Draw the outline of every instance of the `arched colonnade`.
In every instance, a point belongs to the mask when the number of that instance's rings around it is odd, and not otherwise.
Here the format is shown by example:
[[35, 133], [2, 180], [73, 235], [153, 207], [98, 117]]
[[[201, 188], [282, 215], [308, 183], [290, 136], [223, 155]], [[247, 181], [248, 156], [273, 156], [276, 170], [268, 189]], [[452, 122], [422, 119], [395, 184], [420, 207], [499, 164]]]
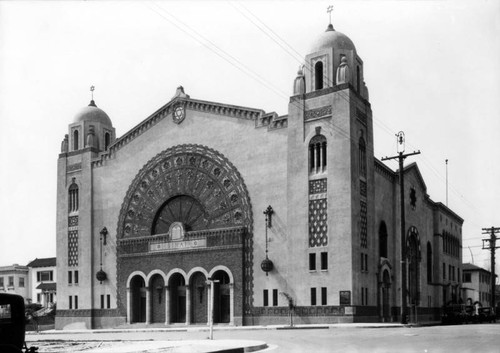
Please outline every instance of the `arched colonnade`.
[[147, 324], [156, 323], [163, 323], [167, 325], [179, 323], [188, 325], [195, 324], [208, 324], [210, 315], [211, 286], [208, 281], [210, 279], [214, 281], [214, 323], [223, 323], [234, 324], [234, 278], [230, 270], [224, 266], [217, 266], [209, 271], [201, 267], [195, 267], [187, 273], [183, 270], [178, 268], [172, 269], [167, 273], [158, 269], [152, 271], [147, 274], [141, 271], [134, 271], [128, 276], [126, 305], [127, 311], [127, 323], [134, 323], [142, 322]]

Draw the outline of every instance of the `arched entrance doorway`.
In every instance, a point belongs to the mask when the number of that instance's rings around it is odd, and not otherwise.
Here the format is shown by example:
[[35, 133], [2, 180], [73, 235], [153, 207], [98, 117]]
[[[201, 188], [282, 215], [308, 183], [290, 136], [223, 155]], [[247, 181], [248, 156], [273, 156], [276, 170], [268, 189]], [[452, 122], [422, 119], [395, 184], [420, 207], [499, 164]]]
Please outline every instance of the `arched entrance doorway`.
[[206, 324], [208, 319], [207, 313], [208, 309], [208, 300], [206, 280], [207, 280], [206, 276], [201, 272], [195, 272], [191, 277], [190, 283], [191, 301], [191, 309], [192, 323], [201, 323]]
[[231, 314], [230, 309], [230, 285], [231, 287], [229, 276], [224, 270], [219, 270], [213, 274], [213, 278], [215, 282], [214, 285], [214, 323], [229, 323]]
[[179, 273], [175, 273], [170, 277], [169, 282], [169, 287], [170, 303], [169, 308], [170, 318], [170, 322], [175, 323], [186, 323], [186, 286], [184, 277]]
[[131, 303], [131, 323], [146, 322], [146, 293], [147, 295], [144, 279], [140, 275], [136, 275], [131, 279], [130, 283]]
[[151, 323], [165, 323], [165, 307], [166, 303], [165, 296], [165, 286], [163, 276], [156, 274], [151, 277], [149, 286], [151, 294]]

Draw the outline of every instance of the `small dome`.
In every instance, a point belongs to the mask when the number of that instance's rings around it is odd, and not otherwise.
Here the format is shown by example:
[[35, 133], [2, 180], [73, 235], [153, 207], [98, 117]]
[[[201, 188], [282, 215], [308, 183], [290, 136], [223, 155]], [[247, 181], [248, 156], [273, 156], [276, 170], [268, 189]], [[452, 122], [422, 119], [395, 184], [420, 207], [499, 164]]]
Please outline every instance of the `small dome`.
[[91, 100], [90, 104], [82, 109], [79, 113], [75, 115], [74, 123], [85, 121], [94, 122], [98, 122], [104, 125], [111, 126], [113, 125], [108, 115], [102, 110], [96, 106], [94, 100]]
[[343, 49], [356, 51], [355, 47], [353, 43], [347, 36], [340, 32], [334, 30], [332, 24], [329, 24], [326, 31], [321, 35], [312, 47], [310, 52], [313, 53], [321, 50], [330, 48], [339, 49]]

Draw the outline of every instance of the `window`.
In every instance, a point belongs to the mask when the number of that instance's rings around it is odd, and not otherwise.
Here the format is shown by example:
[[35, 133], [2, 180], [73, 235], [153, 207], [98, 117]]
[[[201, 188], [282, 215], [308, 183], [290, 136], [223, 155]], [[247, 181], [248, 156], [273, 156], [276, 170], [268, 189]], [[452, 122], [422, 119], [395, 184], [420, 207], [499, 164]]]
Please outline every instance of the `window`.
[[310, 141], [309, 146], [309, 165], [311, 173], [321, 173], [326, 171], [327, 161], [327, 144], [326, 137], [322, 135], [318, 134], [313, 137]]
[[0, 277], [0, 288], [3, 288], [4, 286], [4, 277]]
[[107, 150], [110, 144], [110, 135], [107, 131], [105, 134], [105, 139], [104, 137], [105, 143], [105, 150]]
[[9, 276], [8, 279], [8, 287], [14, 287], [14, 278], [13, 276]]
[[451, 280], [452, 280], [453, 271], [452, 270], [452, 266], [450, 265], [448, 265], [448, 279]]
[[310, 253], [309, 256], [309, 270], [312, 271], [316, 271], [316, 254], [314, 253]]
[[111, 301], [109, 293], [106, 297], [107, 297], [107, 307], [108, 309], [111, 307], [110, 303], [111, 305]]
[[388, 253], [387, 248], [388, 243], [387, 240], [387, 229], [386, 225], [384, 221], [382, 221], [379, 228], [379, 249], [380, 257], [388, 258], [387, 253]]
[[316, 304], [316, 288], [311, 288], [310, 290], [311, 302], [311, 306], [315, 306]]
[[19, 277], [19, 287], [24, 288], [25, 286], [25, 278], [23, 277]]
[[73, 300], [72, 296], [69, 296], [69, 309], [72, 309], [73, 307], [73, 303], [72, 298]]
[[79, 272], [80, 271], [76, 270], [74, 272], [74, 283], [77, 284], [79, 283]]
[[471, 273], [463, 273], [463, 282], [470, 283], [471, 281]]
[[78, 309], [78, 296], [75, 295], [74, 298], [74, 305], [75, 307], [73, 308]]
[[327, 289], [326, 287], [322, 287], [321, 290], [321, 305], [327, 305]]
[[430, 242], [428, 242], [427, 245], [427, 282], [430, 283], [432, 282], [432, 248]]
[[368, 272], [368, 254], [362, 253], [360, 254], [361, 262], [361, 272]]
[[278, 306], [278, 291], [277, 289], [273, 289], [273, 306]]
[[446, 267], [445, 263], [443, 263], [442, 272], [443, 280], [447, 279], [446, 278]]
[[68, 271], [68, 284], [72, 284], [72, 271]]
[[41, 293], [37, 293], [37, 303], [41, 303]]
[[104, 304], [105, 298], [105, 297], [106, 296], [102, 295], [100, 297], [100, 308], [103, 309], [105, 308]]
[[362, 287], [361, 289], [362, 301], [362, 305], [368, 305], [368, 288]]
[[359, 173], [360, 177], [366, 178], [367, 169], [366, 160], [366, 144], [364, 139], [362, 135], [359, 140]]
[[322, 252], [321, 255], [321, 270], [324, 270], [322, 271], [328, 270], [328, 253], [326, 252]]
[[318, 61], [315, 65], [315, 90], [319, 90], [323, 88], [323, 63], [322, 61]]
[[75, 151], [79, 149], [79, 134], [78, 130], [75, 130], [73, 133], [73, 150]]
[[49, 281], [53, 281], [53, 271], [38, 271], [37, 274], [37, 281], [40, 282]]
[[78, 211], [79, 207], [79, 190], [78, 185], [74, 182], [70, 185], [69, 190], [68, 209], [69, 213]]
[[264, 307], [269, 306], [268, 295], [268, 290], [266, 289], [264, 290], [263, 291], [263, 305], [266, 306]]
[[357, 73], [356, 78], [357, 76], [356, 87], [357, 92], [360, 92], [360, 68], [358, 65], [356, 68]]

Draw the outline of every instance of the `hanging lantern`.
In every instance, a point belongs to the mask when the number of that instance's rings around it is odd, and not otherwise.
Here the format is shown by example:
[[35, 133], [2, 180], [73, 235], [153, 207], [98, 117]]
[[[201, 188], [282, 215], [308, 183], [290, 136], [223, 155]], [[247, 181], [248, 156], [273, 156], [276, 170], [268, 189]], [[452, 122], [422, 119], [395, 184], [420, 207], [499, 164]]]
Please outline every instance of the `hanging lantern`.
[[266, 271], [266, 275], [271, 271], [273, 270], [274, 266], [273, 262], [268, 258], [266, 257], [267, 258], [263, 260], [261, 264], [261, 268], [265, 273]]
[[107, 275], [101, 268], [96, 274], [96, 276], [97, 280], [101, 283], [107, 279]]

